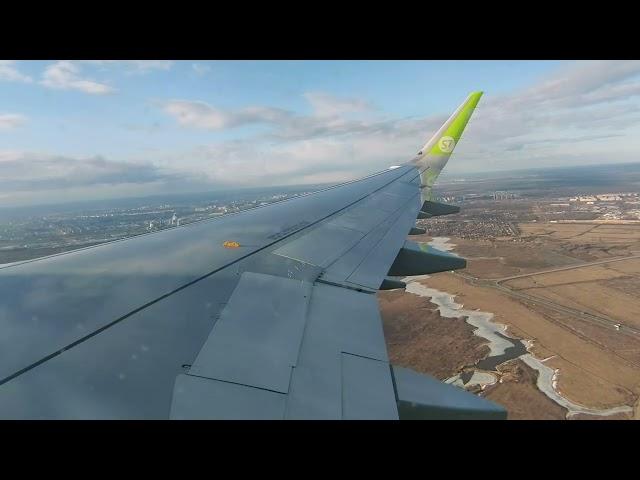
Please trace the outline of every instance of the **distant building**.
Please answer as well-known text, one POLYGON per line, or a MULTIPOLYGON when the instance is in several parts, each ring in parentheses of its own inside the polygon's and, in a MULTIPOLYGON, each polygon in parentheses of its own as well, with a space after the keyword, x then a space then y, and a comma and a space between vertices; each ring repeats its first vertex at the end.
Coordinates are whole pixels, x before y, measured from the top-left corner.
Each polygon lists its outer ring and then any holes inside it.
POLYGON ((620 196, 616 194, 606 194, 604 195, 599 195, 598 194, 597 199, 601 201, 617 201, 622 200, 621 196, 620 196))
POLYGON ((517 196, 512 192, 506 191, 495 191, 493 194, 493 199, 496 200, 504 200, 513 199, 517 196))
POLYGON ((579 196, 570 198, 571 203, 572 202, 594 202, 598 199, 594 196, 579 196))

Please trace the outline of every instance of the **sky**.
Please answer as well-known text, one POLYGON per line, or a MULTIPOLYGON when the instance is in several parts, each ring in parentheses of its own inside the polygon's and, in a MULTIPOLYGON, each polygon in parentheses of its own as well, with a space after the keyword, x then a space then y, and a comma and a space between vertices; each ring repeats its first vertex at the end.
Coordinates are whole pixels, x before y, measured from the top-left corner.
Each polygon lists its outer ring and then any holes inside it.
POLYGON ((633 162, 640 161, 640 61, 142 61, 59 61, 0 61, 0 207, 176 193, 201 192, 224 188, 332 183, 350 180, 408 161, 472 90, 486 92, 445 170, 457 174, 544 167, 633 162))

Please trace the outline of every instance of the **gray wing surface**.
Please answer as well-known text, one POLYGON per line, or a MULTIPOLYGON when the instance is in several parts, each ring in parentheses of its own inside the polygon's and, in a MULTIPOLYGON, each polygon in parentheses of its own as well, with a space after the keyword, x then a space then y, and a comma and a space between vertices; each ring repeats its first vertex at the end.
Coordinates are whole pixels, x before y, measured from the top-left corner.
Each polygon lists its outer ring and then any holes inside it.
MULTIPOLYGON (((395 375, 388 358, 375 292, 380 288, 393 265, 397 275, 407 269, 407 257, 414 265, 434 259, 448 267, 445 253, 420 252, 405 241, 423 207, 421 177, 425 165, 408 164, 317 192, 235 214, 28 262, 0 267, 0 418, 111 419, 141 418, 204 419, 372 419, 425 418, 448 402, 456 405, 457 388, 435 382, 442 387, 421 389, 417 374, 395 375)), ((503 410, 475 396, 486 416, 500 416, 503 410)), ((458 413, 471 411, 466 403, 459 403, 458 413)))

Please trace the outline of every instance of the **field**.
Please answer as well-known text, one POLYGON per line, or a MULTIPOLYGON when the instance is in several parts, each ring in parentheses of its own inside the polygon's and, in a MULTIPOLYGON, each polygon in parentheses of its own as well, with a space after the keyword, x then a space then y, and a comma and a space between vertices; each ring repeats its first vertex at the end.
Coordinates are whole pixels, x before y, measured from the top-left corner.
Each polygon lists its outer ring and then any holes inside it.
POLYGON ((568 306, 577 310, 604 316, 628 326, 640 328, 640 297, 634 292, 640 287, 640 258, 622 261, 524 277, 507 281, 503 284, 514 290, 526 293, 532 296, 547 299, 559 304, 568 306))
POLYGON ((567 254, 582 260, 588 261, 606 258, 610 256, 625 256, 640 251, 640 224, 585 223, 520 223, 519 227, 523 238, 562 249, 567 254))
MULTIPOLYGON (((604 409, 628 405, 636 410, 632 413, 622 413, 607 417, 578 415, 573 418, 640 418, 640 335, 634 329, 640 330, 640 225, 583 223, 519 223, 520 237, 485 239, 450 238, 456 253, 467 259, 468 268, 459 272, 443 272, 420 281, 429 287, 456 295, 456 302, 463 303, 466 309, 476 309, 494 313, 496 321, 507 325, 509 334, 532 342, 531 352, 539 359, 548 359, 544 364, 558 371, 556 391, 572 402, 589 408, 604 409), (596 316, 597 321, 590 321, 582 312, 596 316), (620 330, 614 329, 616 322, 624 327, 620 330)), ((518 360, 502 364, 504 382, 486 388, 482 394, 504 405, 509 409, 509 418, 564 418, 566 411, 535 388, 535 372, 518 360)), ((402 355, 407 343, 397 340, 390 350, 396 358, 402 358, 405 366, 412 368, 419 362, 423 371, 432 373, 440 358, 448 358, 441 348, 433 356, 428 349, 416 347, 427 337, 431 345, 438 345, 439 332, 428 330, 435 324, 432 311, 430 323, 424 324, 412 338, 414 357, 402 355)), ((394 319, 402 315, 400 307, 390 315, 391 295, 396 295, 394 302, 412 294, 397 291, 380 293, 385 331, 393 330, 394 319)), ((467 363, 480 352, 477 344, 473 344, 474 355, 463 357, 467 363)), ((464 330, 459 329, 456 341, 464 341, 464 330)), ((411 237, 415 241, 429 241, 429 236, 411 237)), ((450 338, 443 343, 451 349, 450 338)), ((460 354, 452 350, 450 355, 460 354)))
POLYGON ((552 420, 559 420, 564 419, 567 413, 566 409, 556 404, 537 389, 536 384, 537 372, 529 367, 519 359, 511 362, 507 362, 499 367, 502 374, 502 382, 488 387, 483 396, 501 405, 508 405, 508 419, 521 420, 531 419, 552 420))

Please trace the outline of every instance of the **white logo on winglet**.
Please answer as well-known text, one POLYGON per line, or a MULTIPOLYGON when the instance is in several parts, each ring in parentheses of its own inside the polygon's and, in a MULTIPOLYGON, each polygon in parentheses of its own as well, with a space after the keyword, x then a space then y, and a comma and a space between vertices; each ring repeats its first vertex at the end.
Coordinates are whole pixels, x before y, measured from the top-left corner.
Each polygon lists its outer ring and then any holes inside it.
POLYGON ((438 145, 440 150, 444 153, 451 153, 453 150, 455 146, 455 139, 449 136, 443 136, 439 141, 438 145))

